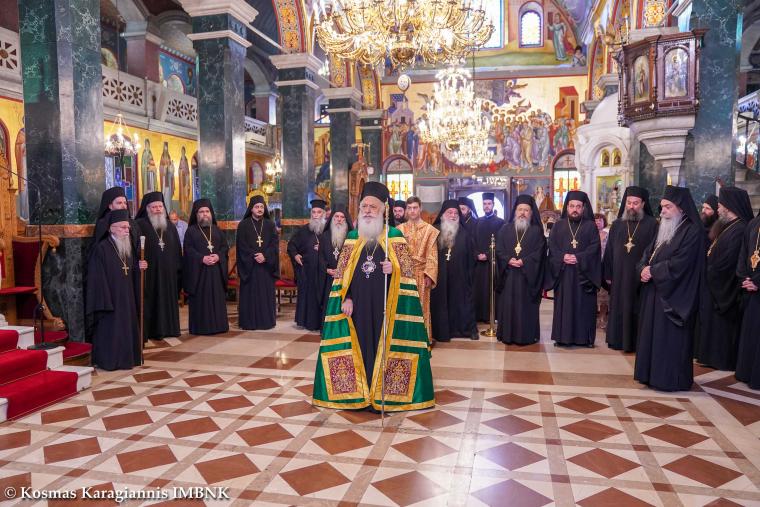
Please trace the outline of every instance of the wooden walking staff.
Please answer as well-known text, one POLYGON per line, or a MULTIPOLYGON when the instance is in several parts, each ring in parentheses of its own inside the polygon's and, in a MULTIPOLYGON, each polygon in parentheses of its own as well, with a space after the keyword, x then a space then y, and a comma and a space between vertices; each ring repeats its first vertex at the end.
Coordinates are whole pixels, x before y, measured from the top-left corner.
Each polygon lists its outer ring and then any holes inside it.
MULTIPOLYGON (((145 274, 145 270, 140 269, 140 333, 141 359, 141 365, 144 364, 144 296, 145 274)), ((140 261, 145 261, 145 244, 146 236, 140 236, 140 261)))
MULTIPOLYGON (((384 296, 382 336, 381 343, 382 347, 381 366, 381 426, 384 427, 385 405, 385 382, 386 360, 386 345, 388 325, 387 311, 388 293, 388 274, 384 274, 384 296)), ((388 262, 389 258, 388 252, 389 248, 389 220, 390 206, 386 199, 385 206, 385 262, 388 262)))

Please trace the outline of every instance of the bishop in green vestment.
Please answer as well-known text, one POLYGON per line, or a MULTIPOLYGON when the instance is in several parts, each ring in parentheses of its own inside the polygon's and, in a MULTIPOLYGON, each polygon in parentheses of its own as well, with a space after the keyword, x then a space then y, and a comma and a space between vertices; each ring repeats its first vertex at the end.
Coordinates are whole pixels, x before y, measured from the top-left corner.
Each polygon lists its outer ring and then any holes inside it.
POLYGON ((342 249, 327 305, 314 383, 313 404, 319 407, 342 409, 359 409, 369 407, 381 410, 384 389, 385 411, 417 410, 432 407, 435 403, 427 335, 420 301, 407 244, 402 233, 389 225, 386 242, 384 215, 387 211, 388 189, 380 183, 368 182, 363 189, 357 229, 349 232, 342 249), (384 317, 384 295, 387 282, 387 301, 385 317, 387 321, 387 339, 383 341, 384 317))

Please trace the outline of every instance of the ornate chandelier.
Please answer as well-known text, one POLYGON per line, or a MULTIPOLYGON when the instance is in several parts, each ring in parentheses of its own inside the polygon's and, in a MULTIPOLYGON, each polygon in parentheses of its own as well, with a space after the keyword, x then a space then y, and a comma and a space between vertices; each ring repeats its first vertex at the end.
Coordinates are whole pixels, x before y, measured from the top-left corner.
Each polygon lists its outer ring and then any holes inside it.
POLYGON ((493 154, 488 148, 488 138, 482 139, 477 139, 469 138, 461 141, 454 149, 452 153, 452 159, 457 165, 468 166, 473 168, 479 166, 490 164, 493 160, 493 154))
POLYGON ((491 37, 494 27, 486 15, 481 3, 476 8, 471 0, 329 0, 326 6, 320 2, 319 8, 315 7, 317 17, 316 32, 318 42, 326 52, 339 58, 353 60, 369 66, 377 66, 388 57, 394 67, 401 68, 412 66, 418 57, 424 62, 434 64, 457 59, 476 48, 482 47, 491 37))
POLYGON ((131 134, 123 120, 123 115, 119 112, 106 137, 105 144, 105 153, 112 156, 120 156, 120 157, 137 155, 140 148, 139 138, 137 133, 131 134))
POLYGON ((435 85, 432 99, 426 103, 426 117, 418 123, 421 138, 424 142, 441 144, 450 149, 464 140, 470 140, 487 141, 491 126, 488 115, 484 113, 484 100, 475 97, 474 86, 469 70, 458 66, 452 66, 438 72, 437 77, 438 81, 435 85))

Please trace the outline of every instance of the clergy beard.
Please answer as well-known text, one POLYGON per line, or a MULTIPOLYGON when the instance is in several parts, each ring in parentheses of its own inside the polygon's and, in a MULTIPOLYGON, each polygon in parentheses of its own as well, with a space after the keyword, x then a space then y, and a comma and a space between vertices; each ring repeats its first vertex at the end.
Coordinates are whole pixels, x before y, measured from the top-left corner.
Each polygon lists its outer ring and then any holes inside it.
POLYGON ((358 223, 358 236, 366 241, 374 241, 379 237, 383 230, 384 224, 384 216, 380 215, 374 218, 362 217, 358 223))
POLYGON ((515 227, 518 234, 523 234, 528 228, 530 224, 529 220, 525 218, 516 218, 514 221, 515 227))
POLYGON ((704 214, 702 214, 701 218, 703 223, 705 227, 709 228, 713 226, 713 225, 717 220, 718 217, 716 212, 712 215, 708 216, 704 214))
POLYGON ((441 230, 438 239, 439 246, 443 248, 453 248, 460 225, 459 221, 442 220, 441 225, 441 230))
POLYGON ((622 216, 623 221, 635 222, 642 221, 644 214, 644 209, 642 208, 636 211, 629 209, 625 210, 622 216))
POLYGON ((708 236, 711 241, 718 237, 721 233, 732 220, 728 218, 723 216, 718 216, 718 217, 713 224, 710 229, 708 236))
POLYGON ((338 249, 342 248, 347 232, 347 224, 345 223, 339 225, 333 222, 330 227, 332 246, 338 249))
POLYGON ((127 261, 131 259, 131 255, 132 251, 131 242, 129 236, 118 238, 112 235, 112 239, 119 255, 123 260, 127 261))
POLYGON ((198 220, 198 223, 200 227, 207 227, 211 226, 212 222, 213 221, 209 218, 204 218, 198 220))
POLYGON ((163 213, 158 214, 149 214, 148 218, 149 218, 151 224, 156 231, 165 231, 167 227, 167 216, 163 213))
POLYGON ((678 227, 683 219, 683 214, 680 214, 673 218, 667 218, 661 217, 656 243, 656 247, 664 243, 668 243, 673 237, 678 227))
POLYGON ((314 233, 319 235, 323 233, 325 226, 326 222, 324 218, 311 218, 309 224, 309 229, 314 233))

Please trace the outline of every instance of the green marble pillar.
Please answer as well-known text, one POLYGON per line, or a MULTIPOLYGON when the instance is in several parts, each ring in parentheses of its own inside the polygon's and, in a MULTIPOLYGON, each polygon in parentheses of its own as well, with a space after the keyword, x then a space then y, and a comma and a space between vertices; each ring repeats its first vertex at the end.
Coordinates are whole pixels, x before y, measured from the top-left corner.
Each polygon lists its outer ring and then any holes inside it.
POLYGON ((322 91, 329 100, 327 111, 330 119, 331 202, 331 206, 348 206, 348 182, 350 169, 356 158, 354 145, 356 141, 356 127, 359 109, 361 108, 361 94, 357 89, 345 87, 346 88, 329 88, 322 91))
POLYGON ((370 145, 364 151, 364 155, 368 165, 374 169, 373 173, 368 176, 371 181, 379 181, 382 170, 382 157, 383 153, 382 142, 383 137, 382 128, 382 124, 383 110, 379 109, 377 110, 366 110, 359 113, 362 143, 370 145))
POLYGON ((309 201, 313 194, 315 182, 314 143, 315 98, 324 81, 316 72, 323 63, 313 55, 302 53, 272 56, 271 61, 278 70, 278 79, 276 83, 280 96, 278 118, 282 133, 282 151, 283 169, 282 182, 283 228, 286 236, 297 226, 302 224, 309 215, 309 201))
POLYGON ((30 181, 30 203, 31 223, 67 225, 69 230, 77 231, 71 238, 63 236, 55 254, 48 256, 43 272, 46 299, 53 313, 64 319, 72 340, 84 340, 84 297, 83 276, 89 239, 81 238, 84 228, 75 227, 93 223, 105 182, 102 85, 100 44, 100 0, 19 0, 19 25, 25 118, 27 174, 30 181), (33 188, 39 186, 40 200, 33 188))
POLYGON ((221 6, 222 13, 207 15, 203 7, 186 7, 193 18, 193 33, 188 36, 192 41, 198 56, 198 119, 200 190, 201 196, 211 198, 218 220, 240 219, 246 210, 245 130, 244 125, 244 67, 246 48, 252 45, 247 39, 247 24, 256 17, 257 11, 242 0, 225 0, 221 6))

